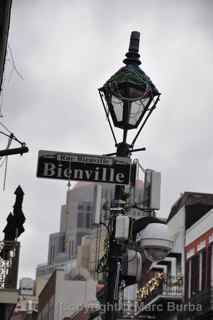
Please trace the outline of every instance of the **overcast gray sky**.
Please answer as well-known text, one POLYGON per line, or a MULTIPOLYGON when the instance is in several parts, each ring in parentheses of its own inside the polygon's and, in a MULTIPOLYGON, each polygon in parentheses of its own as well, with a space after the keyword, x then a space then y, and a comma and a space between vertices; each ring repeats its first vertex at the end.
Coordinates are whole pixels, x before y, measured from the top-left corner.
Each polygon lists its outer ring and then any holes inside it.
MULTIPOLYGON (((106 121, 97 90, 120 66, 128 48, 130 32, 134 30, 140 31, 142 39, 140 49, 143 69, 150 77, 162 94, 160 103, 139 138, 136 147, 146 146, 147 151, 137 155, 144 167, 162 171, 162 204, 160 214, 166 216, 180 193, 186 191, 213 192, 213 159, 212 136, 213 102, 213 2, 209 0, 177 1, 143 1, 115 1, 25 0, 13 0, 9 44, 13 52, 17 68, 23 77, 24 81, 14 72, 10 78, 10 65, 8 61, 5 75, 6 79, 3 98, 1 105, 4 117, 2 121, 21 139, 27 142, 30 152, 22 157, 10 156, 9 161, 6 192, 0 191, 1 207, 1 231, 5 225, 5 220, 14 203, 14 190, 20 183, 25 193, 24 210, 27 220, 25 224, 26 232, 20 237, 21 245, 20 276, 34 276, 36 264, 46 262, 49 234, 59 229, 60 206, 65 202, 66 182, 36 178, 37 153, 39 149, 56 150, 70 152, 101 154, 114 151, 113 141, 106 121)), ((2 147, 7 142, 0 136, 2 147)), ((3 170, 1 169, 0 176, 3 181, 3 170)))

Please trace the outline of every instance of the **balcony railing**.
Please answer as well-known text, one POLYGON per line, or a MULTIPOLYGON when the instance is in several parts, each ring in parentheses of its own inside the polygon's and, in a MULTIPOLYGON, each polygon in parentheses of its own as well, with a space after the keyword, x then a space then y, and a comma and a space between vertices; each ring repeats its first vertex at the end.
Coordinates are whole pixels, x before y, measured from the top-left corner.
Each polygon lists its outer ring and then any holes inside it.
POLYGON ((19 250, 20 246, 19 242, 11 241, 0 241, 0 290, 5 289, 16 289, 17 283, 18 270, 19 254, 19 250))
POLYGON ((183 280, 182 278, 172 277, 168 277, 164 279, 164 278, 160 281, 151 282, 149 286, 149 282, 142 288, 141 289, 138 301, 139 305, 141 304, 145 306, 146 304, 151 302, 154 299, 159 296, 159 298, 168 299, 172 300, 173 299, 182 299, 183 297, 183 280))

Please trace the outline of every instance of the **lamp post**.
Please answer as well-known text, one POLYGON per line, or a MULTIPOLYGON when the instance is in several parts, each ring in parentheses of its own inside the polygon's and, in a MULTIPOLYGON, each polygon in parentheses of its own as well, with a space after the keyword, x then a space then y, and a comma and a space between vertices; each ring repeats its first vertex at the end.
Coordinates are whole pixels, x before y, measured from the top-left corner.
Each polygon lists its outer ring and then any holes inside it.
MULTIPOLYGON (((104 85, 99 91, 102 102, 107 118, 115 142, 116 150, 115 154, 119 157, 130 158, 132 152, 144 150, 144 148, 138 149, 134 149, 134 145, 139 135, 151 114, 156 107, 159 100, 160 94, 150 79, 139 66, 141 64, 139 52, 140 33, 134 30, 131 34, 129 48, 126 57, 123 61, 125 65, 118 70, 104 85), (123 141, 118 143, 114 132, 112 122, 114 126, 123 130, 123 141), (127 143, 127 138, 128 130, 138 129, 134 138, 131 143, 127 143)), ((122 259, 122 255, 126 250, 126 244, 116 240, 116 218, 118 214, 127 214, 122 210, 123 204, 123 198, 125 187, 120 185, 116 185, 115 190, 115 197, 114 206, 111 211, 109 227, 109 249, 108 270, 107 289, 105 303, 107 307, 106 320, 113 320, 115 316, 115 309, 118 302, 118 290, 120 283, 120 276, 122 259)))

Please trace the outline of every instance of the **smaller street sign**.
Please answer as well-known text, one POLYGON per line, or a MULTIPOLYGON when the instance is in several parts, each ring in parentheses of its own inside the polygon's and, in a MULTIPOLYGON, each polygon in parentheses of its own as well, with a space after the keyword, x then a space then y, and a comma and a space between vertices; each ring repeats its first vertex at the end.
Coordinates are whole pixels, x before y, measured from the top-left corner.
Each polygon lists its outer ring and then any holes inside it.
POLYGON ((38 156, 37 177, 41 178, 45 178, 67 180, 90 181, 105 183, 111 183, 124 185, 129 184, 131 179, 131 184, 132 182, 131 171, 132 167, 130 158, 114 157, 101 156, 84 154, 70 153, 59 152, 53 151, 48 151, 40 150, 38 156))

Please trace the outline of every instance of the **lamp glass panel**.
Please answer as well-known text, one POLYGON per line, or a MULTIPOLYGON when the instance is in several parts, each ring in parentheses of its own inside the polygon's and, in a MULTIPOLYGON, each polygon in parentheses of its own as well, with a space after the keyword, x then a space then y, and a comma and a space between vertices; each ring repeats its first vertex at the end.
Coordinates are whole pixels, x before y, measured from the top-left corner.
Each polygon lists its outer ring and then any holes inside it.
POLYGON ((113 95, 112 95, 111 99, 111 103, 113 107, 117 122, 121 122, 123 119, 123 102, 118 98, 113 95))
POLYGON ((130 103, 128 122, 129 124, 135 126, 133 125, 137 125, 136 124, 144 110, 147 105, 149 101, 149 98, 144 99, 138 100, 131 102, 130 103))
POLYGON ((144 105, 144 108, 147 107, 148 103, 149 105, 150 97, 146 97, 148 98, 144 98, 141 100, 143 105, 144 105))

